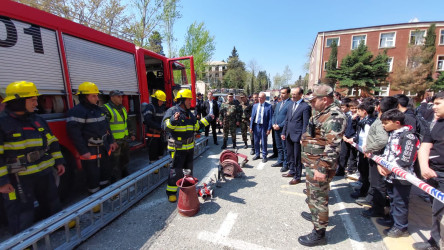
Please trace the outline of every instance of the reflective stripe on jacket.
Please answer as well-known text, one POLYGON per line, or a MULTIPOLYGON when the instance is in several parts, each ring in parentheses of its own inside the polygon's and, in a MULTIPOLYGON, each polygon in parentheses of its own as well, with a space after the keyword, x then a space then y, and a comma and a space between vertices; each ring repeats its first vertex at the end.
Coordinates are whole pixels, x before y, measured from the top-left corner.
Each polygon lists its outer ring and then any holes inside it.
POLYGON ((111 131, 113 135, 114 139, 123 139, 124 137, 129 135, 128 131, 127 122, 128 118, 127 113, 125 107, 122 107, 122 111, 124 115, 123 119, 118 110, 112 107, 107 103, 107 104, 103 105, 108 109, 110 116, 111 114, 111 118, 109 123, 111 131))
POLYGON ((0 186, 9 183, 8 170, 8 166, 15 164, 26 168, 18 173, 18 175, 29 175, 38 173, 54 165, 64 164, 64 161, 57 138, 52 134, 48 125, 44 119, 35 114, 28 114, 19 116, 7 110, 0 114, 0 186), (39 151, 37 158, 30 163, 26 156, 39 151))
POLYGON ((190 138, 194 138, 194 134, 202 127, 208 126, 212 119, 210 115, 198 121, 192 112, 188 110, 187 111, 176 105, 167 110, 165 116, 164 116, 162 125, 165 131, 167 131, 173 139, 177 142, 175 147, 168 145, 168 150, 189 150, 194 148, 194 140, 190 143, 186 143, 190 138), (174 120, 174 114, 178 111, 180 114, 178 121, 174 120))

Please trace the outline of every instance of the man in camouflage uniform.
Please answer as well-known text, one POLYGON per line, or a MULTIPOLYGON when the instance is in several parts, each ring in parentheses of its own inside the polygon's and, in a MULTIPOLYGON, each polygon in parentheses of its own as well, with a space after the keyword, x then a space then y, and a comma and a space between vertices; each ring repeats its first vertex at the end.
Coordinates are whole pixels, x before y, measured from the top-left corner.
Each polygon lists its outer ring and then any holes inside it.
POLYGON ((225 149, 227 147, 228 133, 230 132, 232 139, 233 144, 233 148, 236 148, 236 128, 240 125, 242 110, 241 106, 234 102, 234 97, 233 93, 229 93, 228 96, 227 102, 223 103, 220 108, 220 115, 219 120, 223 127, 223 138, 224 140, 221 149, 225 149))
POLYGON ((316 115, 312 116, 309 121, 307 132, 303 134, 301 139, 302 149, 302 161, 306 169, 306 183, 308 200, 308 204, 311 214, 303 212, 302 217, 313 222, 314 228, 312 232, 298 238, 299 243, 306 246, 315 246, 327 243, 326 242, 325 232, 328 224, 328 211, 329 185, 332 179, 335 175, 340 148, 340 143, 346 127, 346 122, 347 118, 338 105, 334 103, 333 89, 326 85, 319 85, 315 87, 313 94, 309 99, 313 109, 317 111, 316 115))
MULTIPOLYGON (((241 92, 240 96, 241 98, 241 102, 240 104, 242 108, 241 123, 241 125, 240 123, 242 137, 245 144, 244 149, 248 148, 247 140, 248 142, 247 134, 249 130, 249 127, 252 109, 252 105, 248 100, 245 94, 241 92)), ((250 136, 252 144, 253 146, 253 137, 251 134, 250 136)))

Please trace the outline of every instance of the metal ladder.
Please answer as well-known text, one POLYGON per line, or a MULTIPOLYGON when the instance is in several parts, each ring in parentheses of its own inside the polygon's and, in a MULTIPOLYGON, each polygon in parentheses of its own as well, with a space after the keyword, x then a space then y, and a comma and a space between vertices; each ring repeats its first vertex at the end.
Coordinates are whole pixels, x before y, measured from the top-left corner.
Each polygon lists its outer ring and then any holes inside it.
MULTIPOLYGON (((0 249, 24 249, 31 246, 35 249, 71 249, 87 239, 121 214, 167 180, 169 172, 169 166, 172 162, 172 158, 168 155, 153 163, 148 165, 127 177, 97 192, 56 214, 44 220, 39 222, 22 232, 0 243, 0 249), (73 219, 76 223, 76 226, 70 229, 68 225, 73 219), (100 205, 100 212, 94 213, 92 209, 100 205), (157 174, 153 174, 156 170, 160 170, 157 174)), ((194 159, 208 149, 208 140, 205 136, 196 140, 194 151, 194 159)))

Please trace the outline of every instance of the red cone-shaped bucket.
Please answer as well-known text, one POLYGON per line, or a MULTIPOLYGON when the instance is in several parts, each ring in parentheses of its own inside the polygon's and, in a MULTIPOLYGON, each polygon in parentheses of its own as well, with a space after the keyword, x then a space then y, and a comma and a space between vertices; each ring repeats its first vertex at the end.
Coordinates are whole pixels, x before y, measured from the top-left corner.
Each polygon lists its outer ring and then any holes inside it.
POLYGON ((200 203, 198 199, 197 191, 196 190, 196 186, 198 181, 196 178, 189 176, 185 176, 184 178, 177 180, 176 184, 179 188, 179 197, 177 206, 178 210, 181 215, 190 217, 194 215, 199 211, 200 207, 200 203))

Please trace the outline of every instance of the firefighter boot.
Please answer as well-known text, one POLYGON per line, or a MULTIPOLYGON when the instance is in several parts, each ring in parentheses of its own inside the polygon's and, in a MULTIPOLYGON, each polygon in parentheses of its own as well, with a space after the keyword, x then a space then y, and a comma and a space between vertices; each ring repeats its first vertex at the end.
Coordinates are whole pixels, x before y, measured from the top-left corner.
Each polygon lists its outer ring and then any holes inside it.
POLYGON ((313 231, 307 235, 301 236, 298 238, 298 242, 302 245, 311 247, 312 246, 324 245, 326 244, 325 229, 318 229, 320 230, 313 229, 313 231))
POLYGON ((223 146, 222 144, 221 149, 226 149, 227 147, 227 142, 225 139, 223 142, 223 146))
POLYGON ((177 201, 177 198, 175 194, 171 194, 173 195, 168 195, 168 198, 169 202, 174 203, 177 201))

